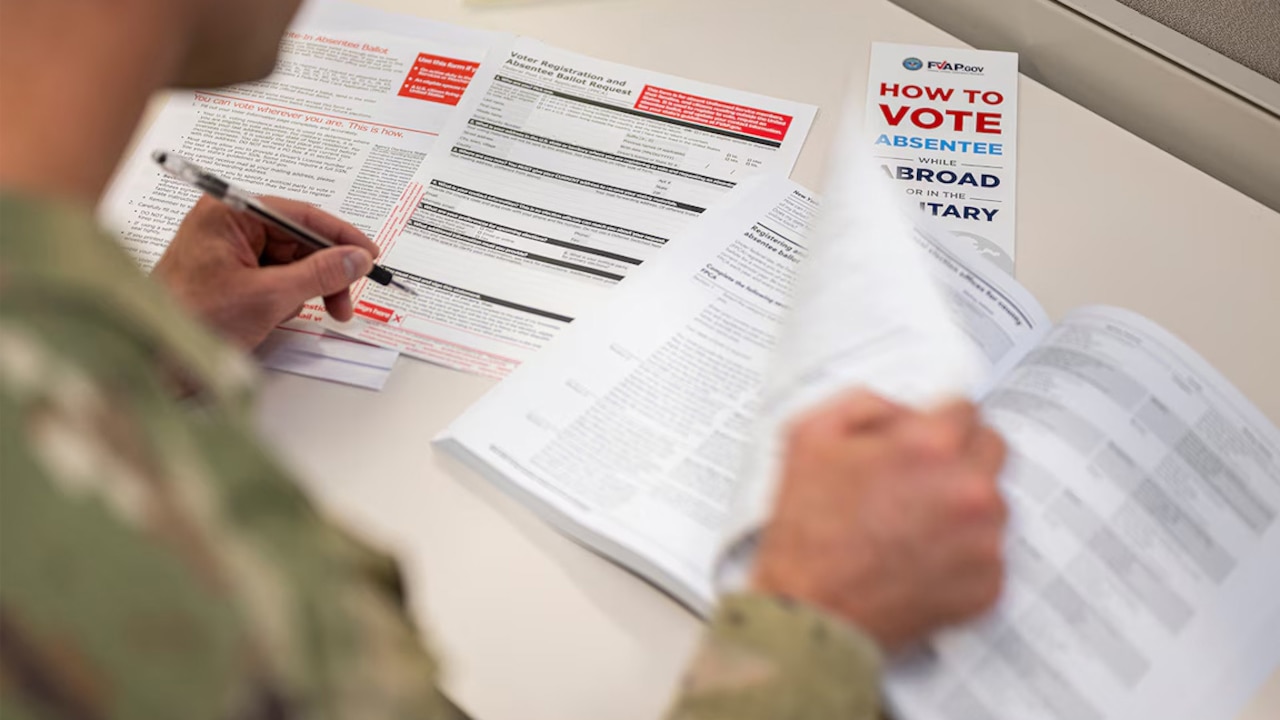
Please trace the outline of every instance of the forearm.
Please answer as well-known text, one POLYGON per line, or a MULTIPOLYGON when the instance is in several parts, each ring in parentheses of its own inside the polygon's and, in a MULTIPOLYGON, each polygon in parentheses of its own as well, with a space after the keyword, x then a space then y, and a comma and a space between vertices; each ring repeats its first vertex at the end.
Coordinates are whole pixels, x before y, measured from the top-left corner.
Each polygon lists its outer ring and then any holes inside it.
POLYGON ((757 595, 738 595, 725 598, 690 667, 668 720, 873 720, 880 715, 880 652, 874 642, 851 626, 808 607, 757 595))

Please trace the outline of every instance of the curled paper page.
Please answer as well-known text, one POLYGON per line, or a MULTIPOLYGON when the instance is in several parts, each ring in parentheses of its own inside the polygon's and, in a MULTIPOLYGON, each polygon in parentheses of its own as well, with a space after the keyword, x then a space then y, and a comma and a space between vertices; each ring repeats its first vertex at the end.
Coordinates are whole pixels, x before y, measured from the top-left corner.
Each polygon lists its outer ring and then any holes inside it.
POLYGON ((905 404, 926 407, 950 397, 973 395, 986 379, 986 365, 958 323, 914 234, 914 224, 925 219, 894 197, 852 123, 857 114, 850 105, 832 163, 809 256, 799 269, 793 305, 783 328, 761 400, 752 451, 748 458, 733 518, 740 524, 729 531, 729 541, 718 565, 722 586, 735 587, 744 582, 756 535, 768 517, 776 489, 781 436, 786 426, 798 415, 845 390, 861 386, 905 404))

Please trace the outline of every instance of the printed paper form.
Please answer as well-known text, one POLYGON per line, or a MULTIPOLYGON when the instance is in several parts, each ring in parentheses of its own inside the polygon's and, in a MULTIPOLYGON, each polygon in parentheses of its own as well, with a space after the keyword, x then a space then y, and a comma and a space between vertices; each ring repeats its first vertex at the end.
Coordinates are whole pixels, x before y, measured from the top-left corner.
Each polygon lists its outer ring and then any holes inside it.
MULTIPOLYGON (((373 237, 419 169, 487 50, 511 37, 385 13, 335 0, 307 3, 284 40, 275 73, 264 81, 216 90, 174 94, 108 192, 101 211, 107 224, 119 228, 124 244, 146 270, 159 259, 183 217, 198 198, 198 192, 163 174, 149 159, 150 151, 161 148, 177 152, 252 191, 304 200, 340 216, 373 237)), ((382 387, 398 353, 326 332, 319 322, 324 306, 317 300, 307 304, 302 317, 288 323, 261 350, 265 366, 372 388, 382 387)))
POLYGON ((812 195, 788 180, 761 178, 741 186, 614 290, 603 306, 585 314, 472 407, 437 439, 446 448, 510 491, 544 506, 549 520, 598 549, 611 543, 620 550, 612 556, 653 580, 688 604, 705 612, 713 605, 712 561, 736 487, 736 467, 772 347, 772 332, 780 321, 804 234, 818 203, 812 195), (758 243, 767 241, 788 248, 790 257, 772 254, 758 243))
POLYGON ((510 372, 584 311, 603 302, 609 290, 743 179, 763 173, 785 175, 791 170, 810 127, 816 108, 587 58, 521 38, 479 71, 447 133, 381 236, 392 240, 384 263, 421 295, 416 300, 366 284, 355 311, 366 320, 341 330, 356 337, 468 372, 500 377, 510 372))
MULTIPOLYGON (((741 473, 765 376, 777 346, 782 319, 793 301, 796 265, 808 254, 806 237, 819 203, 815 196, 792 182, 770 177, 738 189, 611 294, 603 307, 587 314, 476 404, 440 437, 441 444, 506 489, 540 507, 551 522, 662 585, 692 607, 707 611, 714 603, 713 562, 730 529, 748 524, 735 514, 735 500, 745 489, 741 473)), ((1026 294, 1011 293, 1037 321, 1035 328, 1004 322, 985 292, 973 292, 975 278, 957 269, 957 264, 985 265, 955 239, 918 234, 916 241, 937 250, 931 266, 949 292, 948 298, 993 366, 1026 347, 1043 329, 1038 307, 1026 294)))
POLYGON ((890 676, 889 690, 905 717, 914 720, 1129 720, 1136 717, 1187 720, 1234 717, 1270 670, 1280 664, 1280 521, 1280 433, 1212 368, 1171 335, 1135 314, 1112 308, 1090 308, 1072 312, 983 400, 984 413, 1016 450, 1003 481, 1012 508, 1007 589, 1000 606, 982 623, 939 637, 931 655, 890 676))

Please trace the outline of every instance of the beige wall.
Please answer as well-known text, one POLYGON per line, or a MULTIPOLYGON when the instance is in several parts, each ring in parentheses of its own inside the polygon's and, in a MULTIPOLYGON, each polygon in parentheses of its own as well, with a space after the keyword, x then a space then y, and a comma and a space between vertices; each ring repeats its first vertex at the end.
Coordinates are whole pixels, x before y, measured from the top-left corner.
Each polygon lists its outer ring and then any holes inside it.
MULTIPOLYGON (((1280 212, 1280 107, 1280 86, 1111 0, 891 0, 902 7, 978 48, 1019 51, 1023 73, 1257 200, 1280 212)), ((1258 51, 1280 58, 1280 39, 1272 35, 1269 48, 1258 51)), ((1182 0, 1200 6, 1202 0, 1182 0)))
POLYGON ((1117 0, 1126 6, 1266 77, 1280 84, 1280 3, 1273 0, 1117 0))

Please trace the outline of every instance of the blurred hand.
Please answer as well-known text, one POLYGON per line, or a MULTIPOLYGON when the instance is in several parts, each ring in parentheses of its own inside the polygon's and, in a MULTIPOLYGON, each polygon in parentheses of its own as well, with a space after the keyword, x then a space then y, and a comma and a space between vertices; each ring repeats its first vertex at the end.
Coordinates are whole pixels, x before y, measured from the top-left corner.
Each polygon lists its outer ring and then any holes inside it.
POLYGON ((766 530, 755 570, 755 586, 763 592, 788 597, 834 613, 870 633, 889 654, 904 649, 943 626, 965 620, 991 607, 1001 592, 1003 572, 1002 542, 1008 512, 996 482, 1005 458, 1005 445, 996 432, 983 425, 973 404, 959 402, 925 414, 910 410, 864 392, 855 392, 807 415, 790 428, 784 463, 784 476, 774 517, 766 530))
POLYGON ((356 228, 303 202, 265 197, 262 202, 340 246, 317 251, 277 229, 206 196, 189 213, 153 273, 187 309, 224 338, 248 350, 260 344, 277 324, 297 316, 306 300, 321 296, 330 315, 343 322, 353 317, 349 286, 370 271, 378 248, 356 228))

